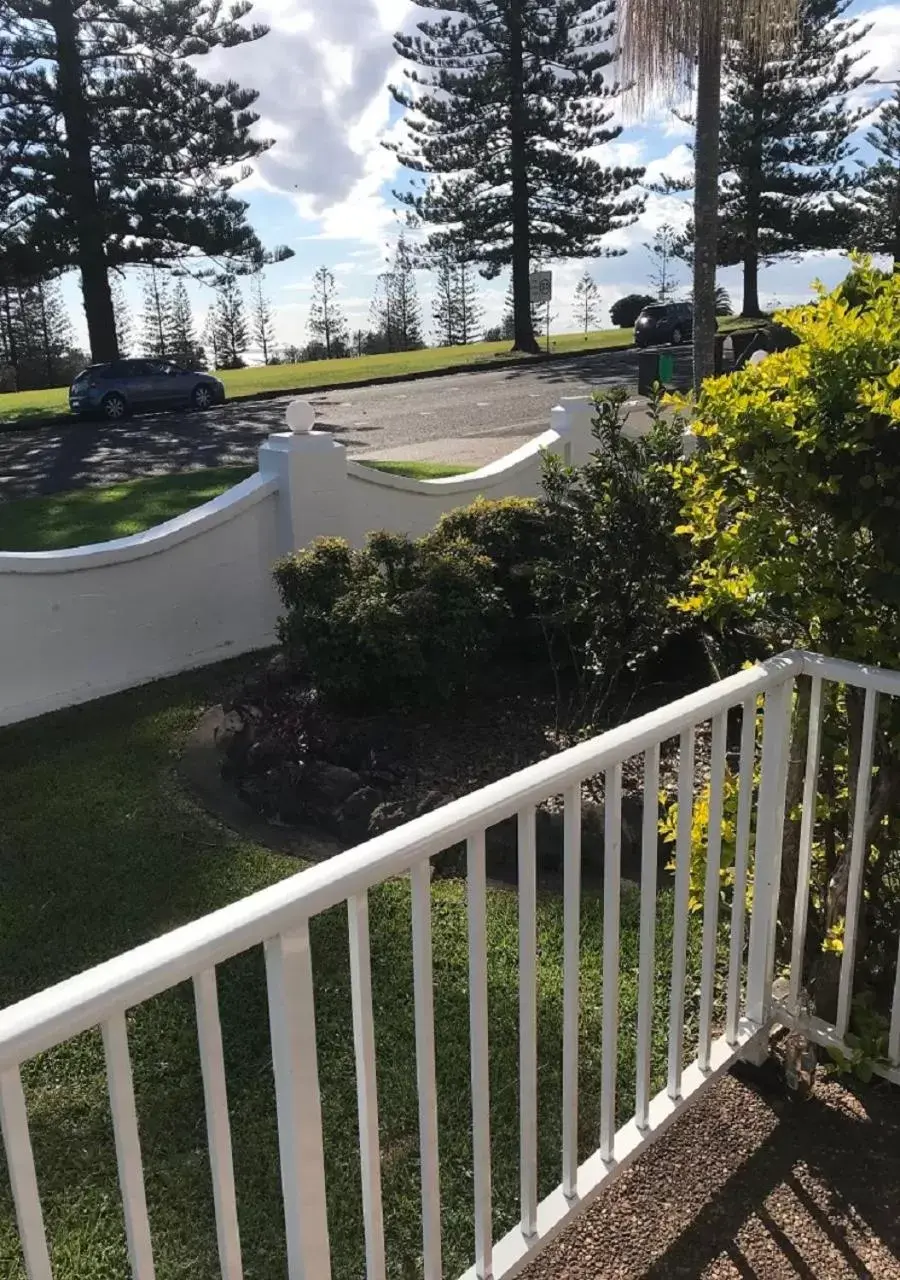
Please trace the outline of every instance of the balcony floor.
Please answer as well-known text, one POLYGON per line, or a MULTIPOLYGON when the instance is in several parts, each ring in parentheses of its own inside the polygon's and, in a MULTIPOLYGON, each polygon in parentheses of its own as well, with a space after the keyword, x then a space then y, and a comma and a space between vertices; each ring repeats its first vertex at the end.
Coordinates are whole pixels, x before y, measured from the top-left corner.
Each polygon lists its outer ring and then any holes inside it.
POLYGON ((575 1223, 523 1273, 526 1280, 657 1280, 670 1277, 738 1280, 801 1277, 805 1280, 842 1280, 846 1277, 900 1280, 900 1092, 894 1085, 874 1085, 852 1091, 822 1076, 821 1069, 812 1098, 804 1103, 788 1102, 781 1091, 759 1092, 727 1075, 575 1223))

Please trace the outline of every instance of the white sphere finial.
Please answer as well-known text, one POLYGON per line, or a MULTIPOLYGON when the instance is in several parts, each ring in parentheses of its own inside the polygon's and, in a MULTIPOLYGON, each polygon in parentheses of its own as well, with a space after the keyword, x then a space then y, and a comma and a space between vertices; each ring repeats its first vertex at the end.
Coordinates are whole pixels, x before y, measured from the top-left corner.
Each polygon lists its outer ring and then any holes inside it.
POLYGON ((286 419, 288 427, 293 434, 308 434, 313 431, 315 420, 315 412, 312 406, 306 401, 302 399, 294 399, 288 405, 286 411, 286 419))

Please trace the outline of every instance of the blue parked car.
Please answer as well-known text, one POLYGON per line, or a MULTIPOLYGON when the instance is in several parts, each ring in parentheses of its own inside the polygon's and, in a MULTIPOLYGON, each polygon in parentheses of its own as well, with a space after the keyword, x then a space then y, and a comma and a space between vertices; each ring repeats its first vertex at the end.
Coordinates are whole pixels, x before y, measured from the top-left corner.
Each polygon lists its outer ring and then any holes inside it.
POLYGON ((127 358, 108 363, 92 365, 78 374, 70 388, 69 403, 71 413, 83 416, 99 414, 110 421, 120 421, 135 408, 156 408, 191 407, 202 411, 225 400, 225 388, 221 381, 208 373, 184 370, 171 361, 134 358, 127 358))

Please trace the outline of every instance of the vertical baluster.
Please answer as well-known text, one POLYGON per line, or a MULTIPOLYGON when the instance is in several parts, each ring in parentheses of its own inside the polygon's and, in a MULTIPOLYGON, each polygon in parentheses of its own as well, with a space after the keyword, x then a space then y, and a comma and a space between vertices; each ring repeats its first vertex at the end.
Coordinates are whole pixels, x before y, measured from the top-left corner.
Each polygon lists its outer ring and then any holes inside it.
POLYGON ((860 756, 852 832, 850 869, 847 892, 847 902, 838 998, 837 1031, 841 1039, 845 1036, 849 1022, 852 997, 857 931, 866 848, 866 824, 869 802, 874 753, 874 743, 878 694, 874 689, 867 689, 865 699, 860 756))
POLYGON ((698 1059, 701 1071, 709 1071, 712 1038, 711 1027, 715 987, 716 953, 721 856, 727 710, 715 717, 712 724, 711 759, 708 812, 707 859, 704 890, 698 1059))
POLYGON ((321 1107, 317 1062, 313 980, 308 921, 302 921, 296 928, 265 943, 265 955, 283 1199, 284 1203, 289 1280, 330 1280, 330 1254, 327 1220, 321 1107))
POLYGON ((667 1091, 670 1098, 676 1101, 681 1092, 687 937, 688 924, 695 734, 693 726, 681 733, 679 746, 678 809, 676 840, 676 866, 674 914, 672 977, 668 1042, 668 1076, 667 1091))
POLYGON ((518 885, 519 941, 520 1167, 521 1202, 521 1229, 526 1238, 534 1235, 536 1230, 537 1189, 537 1097, 536 958, 537 948, 536 925, 536 840, 534 807, 518 814, 518 885))
POLYGON ((578 1113, 579 986, 580 940, 581 824, 581 788, 577 785, 567 790, 564 799, 564 926, 562 1132, 562 1185, 564 1195, 570 1198, 575 1195, 578 1163, 577 1137, 578 1113))
POLYGON ((364 892, 347 900, 351 979, 351 996, 357 1090, 363 1210, 368 1280, 384 1280, 386 1268, 382 1200, 375 1043, 372 997, 368 895, 364 892))
POLYGON ((636 1066, 636 1124, 642 1131, 648 1127, 651 1080, 651 1052, 654 986, 655 982, 655 941, 658 852, 659 783, 660 745, 655 744, 645 752, 644 764, 639 973, 636 1066))
POLYGON ((605 774, 603 970, 602 988, 603 989, 600 1154, 601 1159, 608 1162, 614 1158, 617 1065, 618 1057, 618 998, 619 976, 622 765, 618 763, 605 774))
POLYGON ((476 1273, 479 1280, 488 1280, 492 1273, 492 1235, 488 1034, 485 837, 483 831, 467 840, 467 889, 469 964, 471 1088, 472 1095, 476 1273))
POLYGON ((435 1063, 430 866, 429 861, 421 861, 412 868, 412 926, 416 1056, 423 1233, 423 1280, 441 1280, 442 1272, 436 1073, 435 1063))
POLYGON ((735 874, 731 915, 731 927, 729 969, 726 1008, 726 1038, 730 1045, 736 1044, 740 1014, 740 996, 744 947, 749 848, 756 752, 756 706, 755 697, 743 702, 738 804, 735 847, 735 874))
POLYGON ((794 679, 790 678, 766 692, 764 706, 760 777, 754 854, 752 911, 747 965, 746 1008, 748 1020, 760 1026, 767 1023, 771 1011, 778 901, 780 893, 786 790, 791 738, 794 679))
POLYGON ((211 968, 198 973, 193 981, 205 1106, 207 1133, 221 1275, 223 1280, 242 1280, 242 1267, 233 1166, 233 1161, 223 1049, 218 1005, 216 971, 211 968))
POLYGON ((29 1131, 26 1105, 19 1070, 13 1066, 0 1073, 0 1127, 2 1131, 19 1235, 29 1280, 53 1280, 29 1131))
POLYGON ((893 1065, 900 1066, 900 940, 898 940, 898 950, 892 1004, 891 1020, 889 1033, 888 1054, 889 1059, 893 1065))
POLYGON ((789 999, 792 1009, 797 1005, 802 985, 810 887, 810 875, 816 804, 822 721, 822 678, 813 676, 811 683, 806 763, 802 807, 796 888, 793 921, 792 948, 789 987, 789 999))
POLYGON ((119 1177, 122 1194, 127 1243, 132 1280, 153 1280, 155 1275, 130 1059, 127 1038, 125 1013, 117 1013, 104 1023, 102 1029, 119 1177))

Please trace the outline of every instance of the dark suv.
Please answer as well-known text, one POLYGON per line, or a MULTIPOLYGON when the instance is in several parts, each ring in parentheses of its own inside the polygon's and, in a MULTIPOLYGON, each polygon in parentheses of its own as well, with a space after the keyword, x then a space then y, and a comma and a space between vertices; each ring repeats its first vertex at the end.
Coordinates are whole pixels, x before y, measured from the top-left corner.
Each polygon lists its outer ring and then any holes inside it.
POLYGON ((221 381, 208 373, 184 370, 171 361, 127 358, 104 364, 93 365, 78 374, 70 388, 69 403, 71 413, 87 416, 98 413, 110 421, 120 421, 134 408, 162 408, 184 406, 202 410, 225 400, 225 388, 221 381))
POLYGON ((693 310, 691 302, 682 303, 663 303, 646 306, 639 314, 635 324, 634 335, 636 345, 641 347, 666 343, 677 345, 691 340, 693 333, 693 310))

